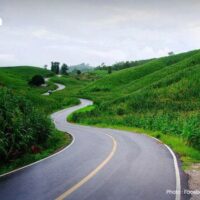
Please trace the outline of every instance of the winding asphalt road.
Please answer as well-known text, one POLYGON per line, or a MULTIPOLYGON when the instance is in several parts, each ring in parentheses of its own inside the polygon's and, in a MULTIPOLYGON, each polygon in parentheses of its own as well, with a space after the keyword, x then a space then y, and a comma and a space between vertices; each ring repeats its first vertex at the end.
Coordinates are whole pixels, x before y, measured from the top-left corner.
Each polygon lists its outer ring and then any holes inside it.
POLYGON ((81 104, 55 113, 51 116, 54 121, 57 128, 62 131, 72 134, 74 139, 71 145, 55 155, 31 166, 0 178, 0 200, 49 200, 53 199, 88 200, 170 200, 179 199, 179 196, 172 194, 167 194, 165 190, 176 190, 176 176, 173 157, 169 150, 162 144, 154 139, 142 134, 135 134, 128 132, 109 129, 97 128, 86 126, 77 125, 66 122, 66 116, 78 109, 92 104, 91 101, 81 99, 81 104))
MULTIPOLYGON (((54 92, 59 91, 64 89, 65 87, 65 85, 57 83, 53 83, 58 87, 56 89, 51 92, 54 92)), ((45 78, 45 82, 48 82, 49 78, 45 78)), ((49 92, 47 92, 42 95, 49 95, 49 92)), ((61 76, 56 75, 59 77, 61 76)))

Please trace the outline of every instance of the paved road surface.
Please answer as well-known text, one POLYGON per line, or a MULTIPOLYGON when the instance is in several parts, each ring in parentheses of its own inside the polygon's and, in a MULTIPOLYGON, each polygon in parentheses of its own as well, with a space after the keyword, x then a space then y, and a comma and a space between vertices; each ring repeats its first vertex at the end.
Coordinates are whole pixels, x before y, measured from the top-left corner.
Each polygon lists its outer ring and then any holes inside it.
MULTIPOLYGON (((54 92, 62 90, 65 88, 65 85, 57 83, 53 83, 57 86, 57 89, 56 89, 51 92, 54 92)), ((51 78, 45 78, 45 82, 49 82, 47 81, 51 78)), ((42 95, 49 95, 49 92, 47 92, 42 95)), ((59 77, 61 77, 61 75, 56 75, 59 77)))
POLYGON ((56 126, 59 130, 66 131, 72 134, 75 139, 70 147, 65 149, 60 153, 52 157, 34 165, 7 176, 0 178, 0 200, 44 200, 59 199, 82 200, 170 200, 175 199, 175 195, 166 194, 166 190, 176 190, 176 182, 174 166, 174 161, 171 154, 165 146, 153 139, 141 134, 135 134, 124 131, 89 127, 72 124, 66 122, 66 116, 72 112, 80 108, 92 104, 87 100, 81 100, 81 105, 60 111, 53 114, 52 118, 55 122, 56 126))

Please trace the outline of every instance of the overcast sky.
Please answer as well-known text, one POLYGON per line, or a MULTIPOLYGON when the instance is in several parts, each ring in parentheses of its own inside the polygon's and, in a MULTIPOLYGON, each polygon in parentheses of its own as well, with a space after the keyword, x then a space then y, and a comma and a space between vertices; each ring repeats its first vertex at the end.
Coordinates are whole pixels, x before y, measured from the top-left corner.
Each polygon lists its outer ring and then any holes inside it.
POLYGON ((21 65, 32 65, 41 66, 48 64, 52 61, 57 61, 64 62, 70 65, 86 62, 92 65, 97 65, 102 63, 111 64, 119 61, 134 60, 162 56, 167 55, 168 51, 181 52, 200 48, 200 0, 70 0, 0 0, 0 66, 21 65))

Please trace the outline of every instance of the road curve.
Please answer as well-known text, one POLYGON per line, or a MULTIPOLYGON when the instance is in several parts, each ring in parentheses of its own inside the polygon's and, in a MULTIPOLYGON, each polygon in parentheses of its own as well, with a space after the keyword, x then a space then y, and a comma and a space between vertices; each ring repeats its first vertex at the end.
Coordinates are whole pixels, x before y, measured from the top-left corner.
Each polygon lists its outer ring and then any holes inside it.
POLYGON ((56 155, 36 164, 12 174, 0 178, 0 199, 5 200, 50 200, 52 199, 89 200, 170 200, 175 199, 175 194, 166 194, 166 190, 176 190, 176 182, 173 157, 164 145, 153 139, 141 134, 135 134, 123 131, 108 129, 97 128, 72 124, 66 122, 66 116, 78 109, 92 104, 91 101, 81 99, 81 104, 55 113, 51 116, 54 121, 57 128, 62 131, 66 131, 73 135, 74 140, 72 145, 56 155))
MULTIPOLYGON (((59 91, 64 89, 65 87, 65 85, 57 83, 53 83, 58 87, 56 89, 51 92, 54 92, 59 91)), ((42 95, 47 95, 45 96, 49 95, 49 92, 46 92, 42 95)), ((46 82, 51 78, 45 78, 45 82, 46 82)), ((60 77, 59 75, 58 77, 60 77)))

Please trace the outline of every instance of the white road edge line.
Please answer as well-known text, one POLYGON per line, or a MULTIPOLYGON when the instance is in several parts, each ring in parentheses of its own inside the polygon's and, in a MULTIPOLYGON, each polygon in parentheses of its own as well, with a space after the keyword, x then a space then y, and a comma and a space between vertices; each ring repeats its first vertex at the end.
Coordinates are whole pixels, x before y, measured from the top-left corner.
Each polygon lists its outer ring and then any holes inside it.
POLYGON ((176 196, 175 200, 180 200, 181 198, 181 187, 180 174, 177 160, 176 156, 172 150, 169 146, 165 144, 165 145, 170 152, 173 158, 174 162, 175 171, 176 179, 176 196))
MULTIPOLYGON (((178 164, 177 159, 175 154, 172 150, 168 145, 164 144, 164 145, 168 150, 169 151, 173 158, 175 171, 176 181, 176 196, 175 200, 181 200, 181 187, 180 174, 178 164)), ((160 140, 154 137, 151 137, 157 141, 158 141, 162 143, 160 140)))
POLYGON ((5 173, 1 175, 0 174, 0 178, 14 173, 26 168, 30 167, 41 162, 57 155, 61 153, 67 149, 72 146, 75 141, 75 137, 71 134, 69 135, 71 135, 73 139, 71 143, 63 149, 54 154, 51 155, 42 159, 32 163, 24 166, 20 168, 18 168, 12 171, 5 173))

